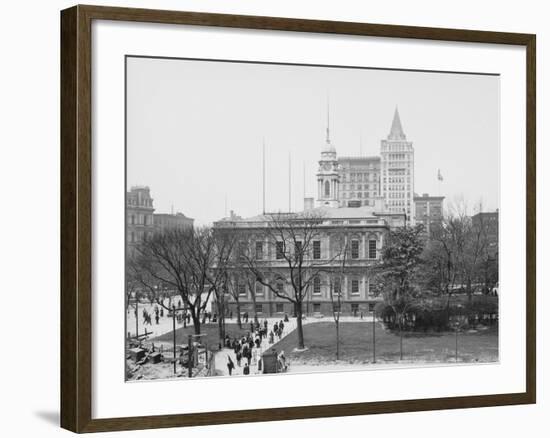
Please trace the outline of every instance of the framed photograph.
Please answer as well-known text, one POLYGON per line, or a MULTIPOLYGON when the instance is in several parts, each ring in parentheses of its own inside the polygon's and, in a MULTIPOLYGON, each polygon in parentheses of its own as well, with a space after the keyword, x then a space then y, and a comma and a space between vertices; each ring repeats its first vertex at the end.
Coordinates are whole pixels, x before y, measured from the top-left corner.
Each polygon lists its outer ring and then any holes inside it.
POLYGON ((61 426, 76 433, 536 403, 535 305, 535 35, 344 22, 86 6, 61 11, 61 426))

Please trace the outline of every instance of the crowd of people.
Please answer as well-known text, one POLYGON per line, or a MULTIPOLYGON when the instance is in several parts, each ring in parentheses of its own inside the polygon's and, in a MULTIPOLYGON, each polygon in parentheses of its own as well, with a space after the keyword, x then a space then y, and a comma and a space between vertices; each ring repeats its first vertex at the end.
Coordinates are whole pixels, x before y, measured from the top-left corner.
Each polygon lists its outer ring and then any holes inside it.
MULTIPOLYGON (((250 330, 245 336, 237 338, 226 335, 224 342, 224 346, 234 351, 236 360, 236 364, 228 354, 227 366, 229 375, 232 375, 234 368, 243 366, 243 375, 249 375, 251 366, 257 366, 258 373, 262 371, 261 345, 264 338, 268 339, 270 345, 274 343, 276 337, 280 340, 283 334, 285 325, 283 320, 274 323, 270 331, 269 324, 266 318, 261 324, 255 316, 254 321, 250 321, 250 330)), ((284 352, 283 359, 285 369, 287 364, 284 361, 284 352)), ((288 323, 288 316, 285 315, 285 319, 288 323)))
MULTIPOLYGON (((159 325, 160 319, 165 316, 165 307, 155 304, 149 312, 145 306, 142 311, 143 325, 153 325, 153 314, 156 325, 159 325)), ((166 316, 170 318, 175 314, 177 322, 185 327, 191 322, 191 316, 190 312, 176 309, 181 309, 181 300, 178 307, 172 304, 172 309, 166 312, 166 316)), ((217 322, 217 315, 208 311, 202 313, 201 318, 203 324, 207 322, 217 322)), ((133 312, 137 315, 137 307, 133 312)))

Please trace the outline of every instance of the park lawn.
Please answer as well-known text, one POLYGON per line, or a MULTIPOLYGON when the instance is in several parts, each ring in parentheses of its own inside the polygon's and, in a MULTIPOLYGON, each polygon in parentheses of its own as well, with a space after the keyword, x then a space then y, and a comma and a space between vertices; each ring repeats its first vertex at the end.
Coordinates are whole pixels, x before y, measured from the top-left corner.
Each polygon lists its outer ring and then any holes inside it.
MULTIPOLYGON (((294 351, 298 344, 296 330, 274 346, 279 351, 283 350, 291 363, 312 365, 332 363, 336 362, 336 345, 335 322, 319 322, 304 325, 305 351, 294 351)), ((455 362, 455 332, 442 332, 440 333, 404 333, 403 344, 403 362, 455 362)), ((373 339, 372 322, 341 322, 340 327, 340 361, 348 363, 371 363, 373 358, 372 337, 373 339)), ((459 333, 458 342, 458 362, 498 362, 498 327, 472 332, 459 333)), ((385 329, 381 323, 376 323, 376 361, 383 363, 400 362, 400 338, 398 334, 385 329)))
MULTIPOLYGON (((201 339, 202 343, 206 342, 209 350, 214 351, 218 351, 219 335, 218 323, 207 323, 201 325, 201 333, 207 335, 201 339)), ((250 328, 249 324, 242 324, 242 329, 239 329, 237 323, 226 323, 226 333, 231 337, 237 337, 244 336, 248 333, 250 328)), ((189 334, 194 334, 194 329, 192 323, 185 328, 181 327, 176 329, 176 345, 187 344, 189 334)), ((172 344, 173 340, 173 332, 169 332, 149 340, 151 342, 168 343, 172 344)))

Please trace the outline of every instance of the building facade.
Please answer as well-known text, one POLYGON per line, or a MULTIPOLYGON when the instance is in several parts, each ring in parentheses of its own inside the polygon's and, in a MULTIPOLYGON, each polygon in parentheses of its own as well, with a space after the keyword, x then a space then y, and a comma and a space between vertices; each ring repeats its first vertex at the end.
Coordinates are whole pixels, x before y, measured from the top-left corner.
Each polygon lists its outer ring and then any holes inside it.
POLYGON ((389 135, 381 141, 380 156, 362 157, 338 157, 335 146, 331 141, 328 126, 325 145, 322 150, 317 175, 317 190, 316 207, 374 207, 380 211, 388 211, 394 213, 404 213, 409 223, 414 224, 415 217, 414 210, 414 150, 412 142, 408 141, 402 127, 398 110, 396 107, 389 135))
POLYGON ((154 214, 153 217, 155 229, 157 231, 162 231, 168 229, 186 229, 193 228, 194 219, 186 216, 182 213, 178 212, 174 214, 154 214))
POLYGON ((134 186, 126 193, 126 199, 127 241, 129 245, 134 245, 153 234, 155 230, 154 219, 154 213, 153 200, 150 194, 150 190, 148 186, 134 186))
POLYGON ((487 239, 488 247, 488 251, 492 256, 496 256, 498 254, 499 242, 499 213, 498 209, 494 212, 482 212, 478 213, 472 217, 472 224, 474 228, 479 229, 483 232, 483 236, 487 239))
POLYGON ((155 213, 154 203, 148 186, 132 186, 130 190, 127 192, 126 199, 127 243, 132 247, 148 237, 152 236, 155 232, 177 228, 181 229, 192 228, 195 220, 179 212, 172 214, 155 213))
POLYGON ((338 165, 340 184, 340 206, 345 207, 374 206, 383 206, 383 198, 381 195, 380 172, 381 170, 380 157, 375 156, 371 157, 338 157, 338 165))
MULTIPOLYGON (((370 208, 341 208, 319 207, 305 213, 310 217, 318 217, 318 232, 310 243, 310 249, 304 259, 305 270, 316 269, 314 277, 303 301, 302 311, 307 315, 331 315, 334 310, 339 310, 342 314, 359 316, 373 310, 375 304, 381 300, 371 288, 369 267, 378 262, 387 234, 391 228, 405 226, 405 215, 400 213, 378 214, 370 208), (335 238, 345 242, 346 260, 343 269, 341 250, 335 246, 335 238), (335 289, 340 293, 340 308, 334 294, 335 289), (336 287, 335 278, 339 281, 336 287)), ((269 238, 265 231, 274 215, 261 215, 252 218, 244 219, 238 217, 226 218, 213 224, 216 230, 235 233, 240 245, 245 245, 246 249, 261 265, 266 272, 276 273, 276 278, 288 279, 277 281, 275 286, 283 294, 292 295, 293 291, 290 280, 290 270, 287 260, 283 260, 280 251, 295 251, 289 243, 269 238)), ((271 288, 257 281, 251 286, 249 281, 242 279, 242 266, 234 271, 240 311, 260 317, 290 315, 296 313, 292 303, 274 293, 271 288)), ((237 302, 232 296, 228 297, 224 312, 235 315, 237 311, 237 302)), ((301 212, 294 215, 298 221, 303 217, 301 212)))
POLYGON ((422 196, 415 195, 414 199, 415 219, 415 224, 423 224, 427 235, 429 236, 432 230, 437 226, 442 223, 443 217, 443 205, 444 197, 440 196, 431 196, 425 192, 422 196))

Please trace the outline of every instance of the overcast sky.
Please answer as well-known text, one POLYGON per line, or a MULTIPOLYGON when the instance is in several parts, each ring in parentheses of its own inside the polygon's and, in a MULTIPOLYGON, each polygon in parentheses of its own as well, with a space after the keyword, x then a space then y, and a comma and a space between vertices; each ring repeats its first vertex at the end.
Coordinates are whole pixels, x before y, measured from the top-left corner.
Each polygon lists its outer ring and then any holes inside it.
POLYGON ((150 187, 157 213, 179 211, 194 218, 198 224, 210 223, 224 216, 226 207, 242 216, 254 216, 262 211, 262 140, 266 145, 266 205, 268 211, 288 210, 288 161, 291 154, 292 210, 303 209, 305 165, 305 196, 315 196, 317 163, 324 144, 328 95, 330 102, 331 138, 339 156, 379 154, 380 140, 388 136, 395 107, 398 106, 404 131, 415 150, 415 192, 420 193, 441 194, 451 201, 462 198, 471 205, 482 202, 485 212, 499 207, 499 80, 497 76, 296 66, 145 58, 127 58, 127 187, 138 184, 150 187), (439 168, 444 179, 439 188, 436 174, 439 168))

